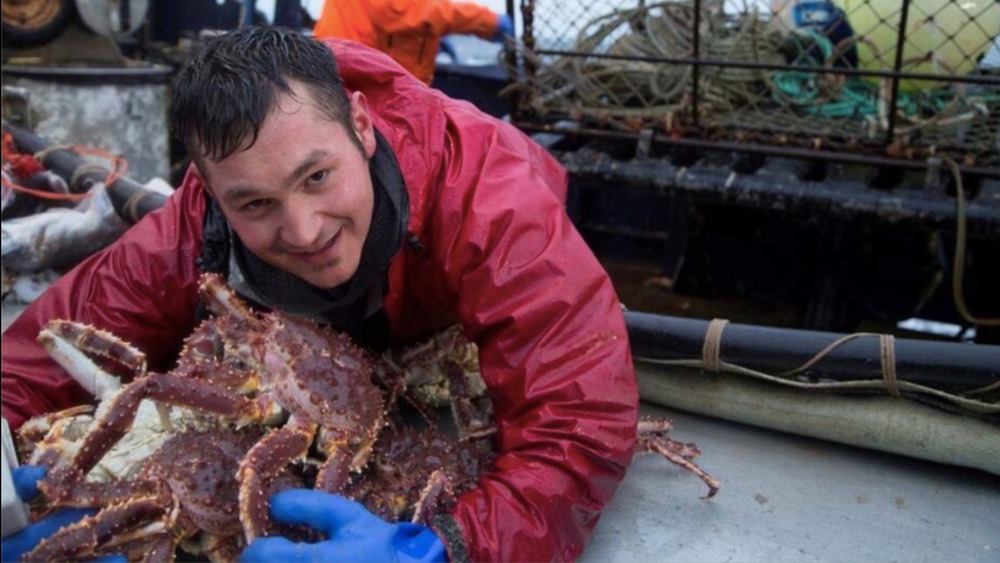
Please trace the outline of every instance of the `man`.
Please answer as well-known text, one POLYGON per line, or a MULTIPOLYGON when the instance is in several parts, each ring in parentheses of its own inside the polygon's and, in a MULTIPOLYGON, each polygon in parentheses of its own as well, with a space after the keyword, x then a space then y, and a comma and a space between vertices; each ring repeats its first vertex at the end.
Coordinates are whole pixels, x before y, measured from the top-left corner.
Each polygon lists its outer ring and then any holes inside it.
MULTIPOLYGON (((49 318, 73 318, 119 334, 146 351, 151 368, 165 370, 196 322, 198 276, 204 271, 223 272, 233 287, 257 303, 330 323, 369 347, 403 342, 459 322, 479 348, 481 368, 495 412, 497 457, 492 471, 426 530, 394 528, 342 498, 302 490, 273 501, 276 519, 304 518, 333 532, 347 520, 355 534, 342 544, 330 539, 315 557, 361 553, 413 557, 411 548, 432 555, 436 544, 453 560, 569 560, 579 556, 632 458, 639 400, 623 316, 611 282, 564 213, 566 173, 547 152, 513 127, 424 86, 383 54, 350 42, 319 42, 278 28, 243 28, 212 40, 180 71, 172 92, 173 130, 186 142, 195 164, 167 204, 130 229, 116 244, 71 271, 27 309, 3 337, 3 414, 16 428, 29 416, 87 401, 85 393, 53 364, 33 339, 49 318)), ((257 549, 298 549, 265 537, 247 550, 264 559, 257 549)))
POLYGON ((474 34, 482 39, 498 42, 513 34, 513 24, 508 14, 498 14, 483 6, 472 2, 453 2, 449 0, 329 0, 324 2, 323 9, 313 31, 314 36, 321 39, 336 38, 353 40, 385 52, 420 80, 429 85, 433 79, 438 50, 442 47, 454 58, 455 54, 449 43, 441 41, 443 36, 451 34, 474 34))

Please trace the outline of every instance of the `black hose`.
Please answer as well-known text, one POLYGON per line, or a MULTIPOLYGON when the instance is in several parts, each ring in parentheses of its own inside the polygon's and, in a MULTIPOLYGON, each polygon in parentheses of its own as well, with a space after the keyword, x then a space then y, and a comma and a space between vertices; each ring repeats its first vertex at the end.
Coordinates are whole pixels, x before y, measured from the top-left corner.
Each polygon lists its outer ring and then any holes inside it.
MULTIPOLYGON (((966 390, 984 387, 1000 382, 1000 346, 910 339, 895 339, 895 364, 898 379, 945 391, 966 390)), ((737 324, 726 325, 721 337, 720 354, 722 361, 773 375, 799 367, 844 334, 737 324)), ((709 321, 629 311, 625 313, 633 356, 661 360, 700 360, 709 321)), ((803 373, 806 377, 843 381, 866 379, 882 379, 879 342, 877 338, 860 338, 845 342, 803 373)))
MULTIPOLYGON (((110 175, 108 170, 91 164, 69 149, 52 149, 51 143, 29 131, 4 122, 1 129, 13 136, 14 141, 20 153, 37 154, 44 151, 43 166, 66 180, 71 191, 75 193, 85 193, 96 182, 103 182, 110 175)), ((106 188, 116 213, 129 224, 133 224, 150 212, 162 207, 168 197, 148 189, 127 177, 119 177, 106 188)))

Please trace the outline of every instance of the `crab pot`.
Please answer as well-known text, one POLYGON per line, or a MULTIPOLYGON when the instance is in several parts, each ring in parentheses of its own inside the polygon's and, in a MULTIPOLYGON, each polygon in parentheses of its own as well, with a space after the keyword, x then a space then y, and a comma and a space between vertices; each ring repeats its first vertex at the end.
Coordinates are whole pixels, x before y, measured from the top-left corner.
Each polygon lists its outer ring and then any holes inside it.
POLYGON ((736 143, 750 150, 806 148, 817 157, 835 158, 843 154, 919 162, 931 156, 947 155, 973 170, 1000 166, 1000 95, 996 89, 1000 84, 1000 1, 944 2, 937 0, 758 0, 742 1, 676 0, 664 2, 629 0, 534 0, 521 2, 523 33, 517 78, 516 118, 528 127, 571 130, 584 137, 591 131, 628 132, 641 143, 698 140, 719 144, 736 143))
POLYGON ((508 71, 512 123, 542 139, 570 174, 569 213, 586 241, 605 264, 621 264, 670 281, 672 295, 739 300, 792 319, 798 328, 851 333, 867 320, 893 324, 914 317, 975 329, 976 341, 997 343, 995 332, 968 319, 952 298, 956 270, 969 308, 981 319, 1000 316, 1000 261, 1000 79, 1000 0, 961 2, 933 0, 530 0, 510 3, 520 40, 508 71), (952 266, 961 252, 965 264, 952 266))
POLYGON ((56 145, 78 145, 100 149, 125 158, 128 163, 128 175, 143 184, 154 178, 170 178, 169 135, 167 121, 167 90, 171 67, 155 64, 122 67, 54 66, 19 64, 3 64, 4 86, 11 86, 28 93, 28 122, 35 133, 56 145))

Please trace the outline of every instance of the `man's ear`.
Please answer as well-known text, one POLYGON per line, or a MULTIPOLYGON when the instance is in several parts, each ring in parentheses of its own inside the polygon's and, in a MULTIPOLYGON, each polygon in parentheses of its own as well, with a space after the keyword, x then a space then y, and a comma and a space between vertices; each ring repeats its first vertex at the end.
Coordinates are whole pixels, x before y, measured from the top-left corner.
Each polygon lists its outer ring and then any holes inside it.
POLYGON ((352 128, 354 132, 358 137, 364 149, 365 154, 369 159, 374 155, 376 147, 376 141, 374 133, 374 127, 366 99, 363 93, 356 91, 350 95, 351 121, 352 128))
POLYGON ((211 197, 215 197, 210 184, 198 165, 197 161, 192 160, 188 168, 188 174, 189 174, 203 185, 205 190, 211 197))

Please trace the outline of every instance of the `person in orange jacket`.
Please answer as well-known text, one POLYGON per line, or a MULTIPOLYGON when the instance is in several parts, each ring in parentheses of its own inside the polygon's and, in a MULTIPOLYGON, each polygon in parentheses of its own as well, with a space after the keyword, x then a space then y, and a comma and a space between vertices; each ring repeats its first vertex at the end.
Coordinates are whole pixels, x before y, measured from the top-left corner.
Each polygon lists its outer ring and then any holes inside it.
POLYGON ((470 2, 453 2, 449 0, 327 0, 312 33, 319 39, 336 38, 356 41, 384 52, 424 83, 432 84, 436 59, 443 36, 451 34, 471 34, 490 41, 501 42, 505 36, 513 36, 513 24, 508 14, 498 14, 483 6, 470 2))
POLYGON ((271 516, 285 524, 307 524, 326 533, 326 540, 304 546, 278 536, 256 539, 243 554, 244 560, 571 561, 580 556, 625 474, 635 449, 639 399, 624 315, 611 280, 566 214, 567 172, 552 155, 517 128, 423 84, 381 52, 348 40, 316 41, 288 29, 247 26, 209 40, 178 73, 171 92, 171 131, 185 142, 194 162, 178 190, 113 244, 67 273, 27 308, 2 336, 2 415, 15 429, 30 417, 94 400, 35 340, 48 319, 72 319, 121 336, 145 352, 150 371, 170 371, 182 341, 200 322, 199 276, 208 271, 223 277, 238 293, 263 308, 311 318, 342 331, 370 350, 406 345, 456 324, 478 346, 480 367, 494 409, 496 460, 451 506, 418 525, 388 523, 352 501, 318 490, 290 490, 270 498, 271 516))

